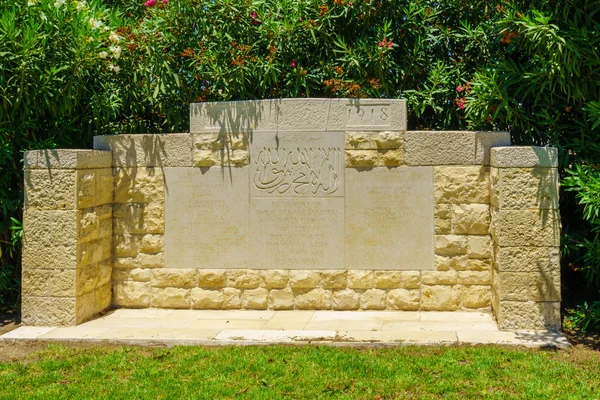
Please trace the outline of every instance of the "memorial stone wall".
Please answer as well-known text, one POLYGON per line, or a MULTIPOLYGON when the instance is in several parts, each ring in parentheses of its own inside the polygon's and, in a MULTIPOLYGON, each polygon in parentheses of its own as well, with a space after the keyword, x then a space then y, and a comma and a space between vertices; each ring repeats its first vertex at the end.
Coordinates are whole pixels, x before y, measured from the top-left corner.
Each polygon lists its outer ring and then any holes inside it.
POLYGON ((368 99, 281 99, 275 100, 192 104, 190 112, 190 133, 96 136, 93 150, 39 150, 25 153, 26 180, 23 270, 23 321, 27 324, 77 324, 108 307, 210 309, 465 311, 493 310, 502 329, 557 329, 560 325, 558 182, 555 148, 511 147, 508 132, 438 131, 406 131, 406 103, 402 100, 368 99))

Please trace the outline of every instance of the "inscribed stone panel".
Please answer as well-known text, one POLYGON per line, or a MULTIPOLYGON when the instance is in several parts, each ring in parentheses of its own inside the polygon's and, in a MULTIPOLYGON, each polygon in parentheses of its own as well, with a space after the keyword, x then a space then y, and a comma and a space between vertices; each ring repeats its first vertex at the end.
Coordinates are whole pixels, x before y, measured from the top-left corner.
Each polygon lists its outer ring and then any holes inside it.
POLYGON ((250 264, 252 268, 271 269, 344 269, 344 199, 340 197, 325 198, 320 197, 271 198, 259 197, 250 199, 250 264))
POLYGON ((165 206, 165 268, 248 268, 248 168, 212 168, 205 170, 197 168, 165 168, 166 189, 165 206))
POLYGON ((255 197, 295 197, 302 196, 321 197, 344 196, 344 132, 286 132, 284 133, 254 133, 250 147, 250 196, 255 197))
POLYGON ((433 237, 434 228, 433 211, 433 171, 431 167, 399 167, 390 169, 384 168, 377 168, 365 170, 357 169, 346 169, 346 268, 353 269, 431 270, 434 264, 433 237))

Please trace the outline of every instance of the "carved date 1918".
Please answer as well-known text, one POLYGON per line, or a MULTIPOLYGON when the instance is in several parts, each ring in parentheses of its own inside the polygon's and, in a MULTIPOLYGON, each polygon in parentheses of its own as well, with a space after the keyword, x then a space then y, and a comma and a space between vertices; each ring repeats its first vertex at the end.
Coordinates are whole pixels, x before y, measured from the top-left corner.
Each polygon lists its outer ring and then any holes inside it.
POLYGON ((387 123, 383 121, 385 121, 389 118, 388 111, 388 106, 375 105, 371 106, 363 106, 359 107, 349 106, 348 109, 348 124, 353 125, 382 125, 387 123))

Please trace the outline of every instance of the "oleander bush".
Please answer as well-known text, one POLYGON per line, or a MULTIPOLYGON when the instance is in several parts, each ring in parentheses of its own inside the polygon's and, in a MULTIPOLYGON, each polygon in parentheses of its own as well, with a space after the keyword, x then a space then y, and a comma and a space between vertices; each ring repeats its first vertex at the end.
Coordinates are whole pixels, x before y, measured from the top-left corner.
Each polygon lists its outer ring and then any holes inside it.
POLYGON ((6 0, 0 3, 0 91, 0 128, 2 152, 0 156, 1 241, 0 288, 4 304, 14 304, 18 292, 19 246, 22 194, 21 155, 25 148, 90 146, 93 134, 187 131, 190 102, 290 97, 404 97, 409 103, 409 129, 510 129, 514 143, 558 146, 561 172, 571 190, 562 195, 565 261, 592 287, 599 285, 600 245, 584 196, 598 196, 588 176, 594 176, 600 153, 598 138, 600 119, 599 3, 582 0, 521 1, 411 0, 145 0, 94 0, 6 0))

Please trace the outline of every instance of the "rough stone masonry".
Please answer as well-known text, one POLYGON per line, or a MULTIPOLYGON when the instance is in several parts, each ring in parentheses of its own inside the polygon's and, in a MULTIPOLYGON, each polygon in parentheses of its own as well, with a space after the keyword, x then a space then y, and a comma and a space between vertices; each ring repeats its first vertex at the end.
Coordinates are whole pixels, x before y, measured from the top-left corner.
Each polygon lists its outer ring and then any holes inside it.
POLYGON ((280 99, 273 100, 191 104, 190 133, 95 136, 93 150, 40 150, 26 152, 23 269, 23 323, 31 325, 77 325, 111 306, 127 308, 400 310, 441 311, 493 310, 501 329, 560 329, 560 273, 557 154, 554 148, 511 147, 508 132, 438 131, 406 131, 406 101, 378 99, 280 99))

